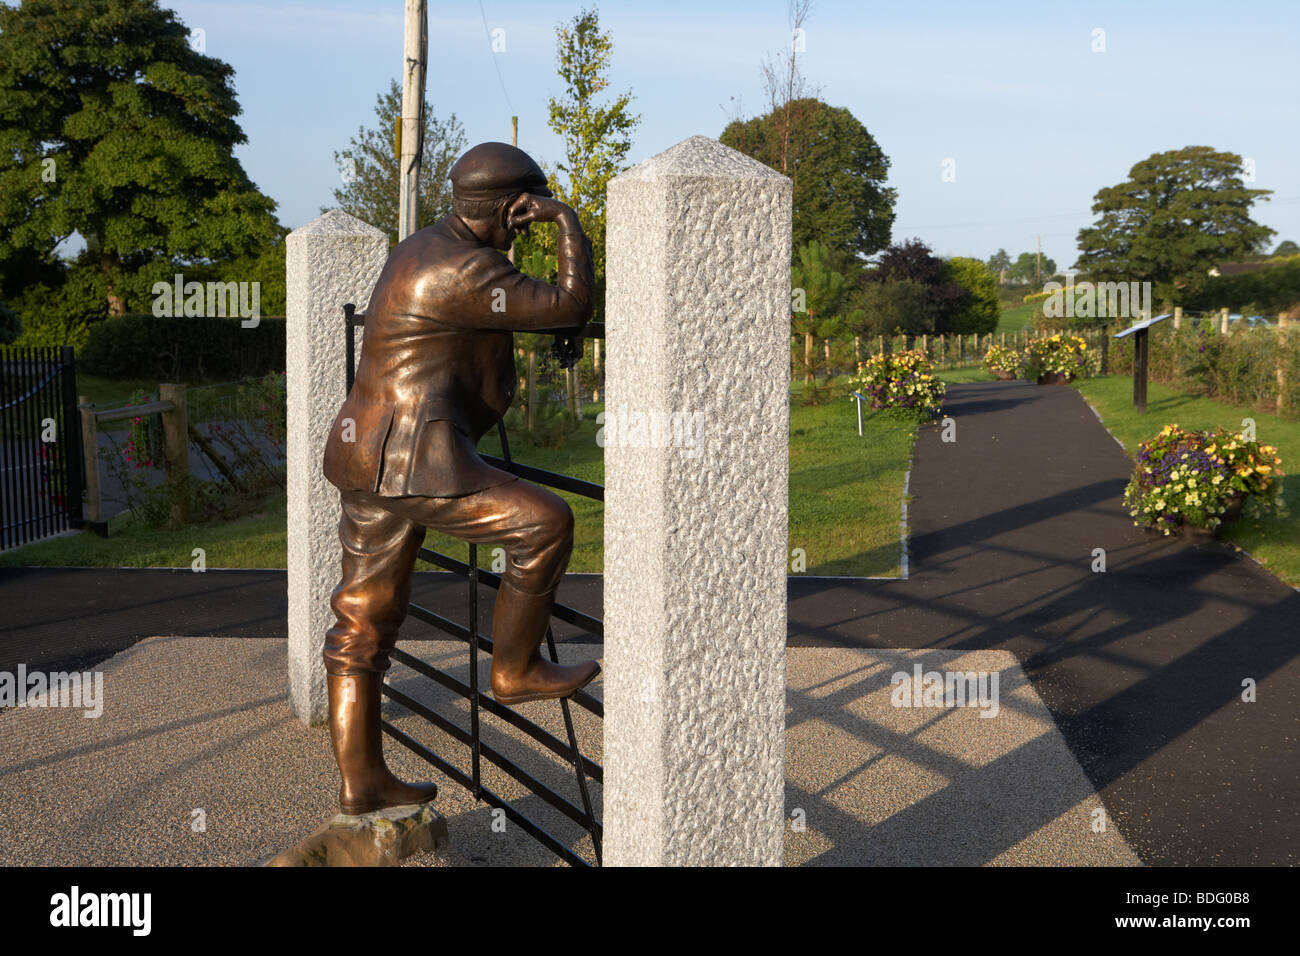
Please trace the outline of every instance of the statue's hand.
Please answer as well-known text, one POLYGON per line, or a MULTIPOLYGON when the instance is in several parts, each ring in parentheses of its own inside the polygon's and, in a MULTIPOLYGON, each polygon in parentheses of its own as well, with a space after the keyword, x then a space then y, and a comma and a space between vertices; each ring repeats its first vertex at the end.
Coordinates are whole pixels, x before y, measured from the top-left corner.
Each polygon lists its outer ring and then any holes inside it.
POLYGON ((528 225, 534 221, 557 222, 568 216, 574 216, 573 210, 568 206, 552 198, 523 193, 512 203, 507 212, 507 225, 513 229, 525 232, 528 225))
POLYGON ((552 345, 552 351, 563 368, 571 368, 582 357, 584 349, 582 336, 561 336, 557 335, 552 345))

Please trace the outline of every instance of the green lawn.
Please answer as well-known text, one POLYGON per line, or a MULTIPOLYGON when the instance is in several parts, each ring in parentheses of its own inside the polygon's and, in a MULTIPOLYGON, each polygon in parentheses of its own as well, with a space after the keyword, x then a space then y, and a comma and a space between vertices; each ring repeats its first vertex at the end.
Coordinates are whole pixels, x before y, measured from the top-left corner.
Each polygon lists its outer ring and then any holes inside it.
POLYGON ((194 525, 175 531, 152 528, 131 521, 126 514, 110 519, 108 539, 88 533, 75 533, 28 545, 0 555, 0 566, 113 567, 188 567, 194 562, 193 549, 203 548, 205 565, 210 568, 284 568, 286 564, 286 510, 284 497, 272 501, 265 511, 227 522, 209 525, 194 525))
POLYGON ((1035 305, 1031 303, 1005 309, 1000 313, 999 322, 995 332, 1018 332, 1029 327, 1035 305))
MULTIPOLYGON (((1148 383, 1148 413, 1140 416, 1132 407, 1132 377, 1113 376, 1083 380, 1075 386, 1096 410, 1112 434, 1120 440, 1132 456, 1139 443, 1155 436, 1167 423, 1195 429, 1209 429, 1217 425, 1240 431, 1244 417, 1254 418, 1258 440, 1278 447, 1284 472, 1300 472, 1300 423, 1207 398, 1189 396, 1158 383, 1148 383)), ((1290 585, 1300 586, 1300 476, 1283 480, 1287 514, 1254 515, 1247 513, 1223 530, 1221 538, 1246 550, 1290 585)))
POLYGON ((953 384, 984 381, 997 381, 996 377, 981 366, 973 366, 971 367, 954 369, 940 370, 937 373, 940 379, 947 384, 953 384))
MULTIPOLYGON (((789 547, 805 550, 807 574, 862 576, 896 575, 900 569, 899 523, 902 488, 916 430, 916 423, 884 413, 864 413, 864 436, 858 437, 854 402, 840 398, 819 406, 791 406, 789 547)), ((108 540, 83 533, 36 543, 0 556, 0 566, 189 567, 194 547, 205 548, 207 567, 284 567, 286 558, 285 504, 282 498, 267 511, 227 523, 168 531, 134 525, 124 516, 113 519, 108 540)), ((562 449, 514 448, 516 459, 541 468, 603 484, 603 450, 595 442, 596 424, 588 419, 562 449)), ((576 515, 575 547, 570 569, 582 573, 602 570, 603 504, 565 493, 576 515)), ((430 533, 427 544, 465 561, 467 545, 430 533)), ((481 443, 484 453, 500 454, 494 436, 481 443)), ((480 548, 480 564, 491 566, 491 548, 480 548)))
POLYGON ((105 378, 80 372, 76 375, 78 393, 89 397, 99 410, 123 407, 132 393, 138 389, 142 389, 150 394, 156 394, 158 387, 157 381, 143 379, 133 380, 105 378))

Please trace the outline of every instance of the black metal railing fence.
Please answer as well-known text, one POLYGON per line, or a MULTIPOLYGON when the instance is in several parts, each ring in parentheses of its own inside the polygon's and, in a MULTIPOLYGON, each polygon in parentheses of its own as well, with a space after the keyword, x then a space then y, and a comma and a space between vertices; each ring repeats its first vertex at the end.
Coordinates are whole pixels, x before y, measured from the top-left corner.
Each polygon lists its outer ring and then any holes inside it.
POLYGON ((0 549, 5 549, 82 526, 82 455, 73 348, 69 347, 24 347, 0 346, 0 549))

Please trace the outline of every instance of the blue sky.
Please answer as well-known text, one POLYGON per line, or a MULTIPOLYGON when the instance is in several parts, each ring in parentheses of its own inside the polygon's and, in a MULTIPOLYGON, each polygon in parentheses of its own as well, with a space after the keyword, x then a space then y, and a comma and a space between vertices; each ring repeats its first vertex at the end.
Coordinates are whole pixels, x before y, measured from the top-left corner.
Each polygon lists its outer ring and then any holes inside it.
MULTIPOLYGON (((805 73, 828 103, 848 108, 867 127, 892 161, 889 183, 899 191, 894 239, 918 236, 941 254, 986 257, 1001 246, 1013 255, 1033 249, 1036 235, 1061 267, 1074 262, 1076 231, 1093 220, 1088 209, 1098 188, 1123 181, 1131 165, 1155 152, 1197 144, 1232 151, 1254 160, 1257 187, 1275 190, 1272 202, 1256 205, 1256 219, 1300 242, 1300 74, 1295 57, 1300 11, 1296 0, 1258 0, 1250 4, 1133 0, 1117 3, 815 2, 806 29, 805 73), (955 160, 956 181, 942 181, 944 160, 955 160), (1104 30, 1105 52, 1092 52, 1095 29, 1104 30)), ((278 202, 281 221, 294 228, 314 218, 339 182, 333 156, 362 125, 373 126, 375 97, 401 69, 403 0, 164 0, 189 27, 204 29, 207 53, 233 65, 247 143, 237 153, 253 180, 278 202)), ((632 89, 642 120, 629 158, 636 163, 694 134, 719 135, 737 98, 747 116, 763 111, 759 61, 788 42, 785 0, 613 2, 595 3, 614 41, 612 89, 632 89)), ((457 114, 470 142, 509 139, 511 112, 520 116, 520 145, 541 160, 559 159, 561 142, 545 125, 547 99, 561 91, 554 69, 554 27, 580 10, 581 2, 429 1, 430 100, 438 115, 457 114), (505 29, 506 52, 492 54, 486 27, 505 29)))

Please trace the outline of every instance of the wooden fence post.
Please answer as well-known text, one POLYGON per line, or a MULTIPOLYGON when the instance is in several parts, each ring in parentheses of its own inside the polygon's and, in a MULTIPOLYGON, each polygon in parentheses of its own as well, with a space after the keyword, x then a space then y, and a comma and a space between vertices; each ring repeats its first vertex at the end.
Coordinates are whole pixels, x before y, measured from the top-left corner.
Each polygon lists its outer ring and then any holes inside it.
POLYGON ((1183 308, 1178 306, 1174 307, 1172 320, 1173 324, 1173 329, 1176 331, 1180 329, 1183 315, 1183 308))
POLYGON ((171 505, 170 527, 177 528, 184 526, 189 520, 189 440, 186 389, 185 384, 159 384, 159 401, 171 403, 172 408, 161 413, 163 429, 166 479, 170 487, 171 505))
POLYGON ((535 421, 537 376, 536 350, 530 348, 527 354, 526 367, 526 394, 525 426, 528 433, 533 433, 535 421))
POLYGON ((1227 335, 1229 330, 1229 309, 1225 307, 1220 310, 1220 335, 1227 335))
POLYGON ((1279 415, 1284 412, 1287 383, 1286 378, 1286 350, 1287 328, 1290 321, 1287 315, 1279 313, 1277 333, 1277 366, 1276 373, 1277 387, 1276 410, 1279 415))
POLYGON ((86 527, 101 537, 107 537, 107 522, 103 519, 99 465, 97 435, 97 423, 95 406, 88 396, 79 395, 78 400, 81 419, 83 454, 85 475, 86 515, 86 527))

